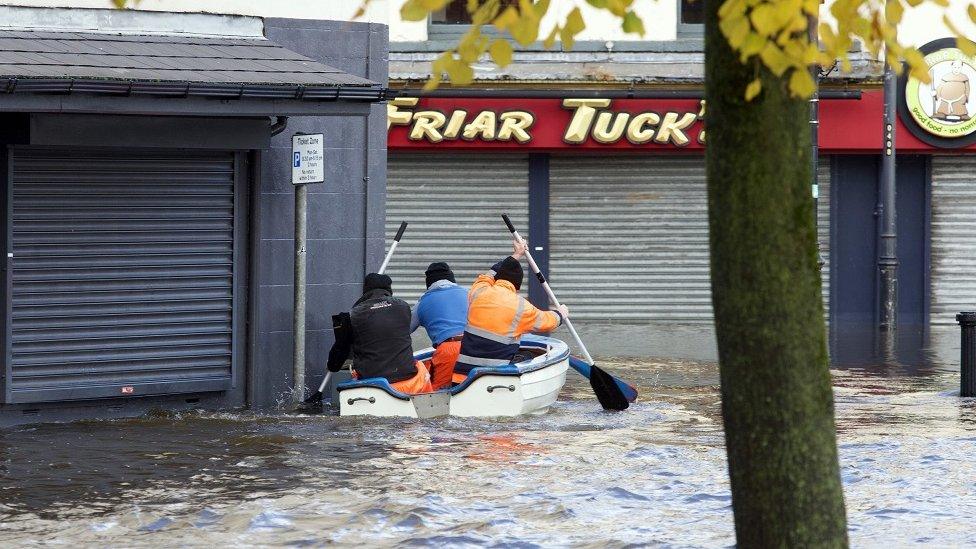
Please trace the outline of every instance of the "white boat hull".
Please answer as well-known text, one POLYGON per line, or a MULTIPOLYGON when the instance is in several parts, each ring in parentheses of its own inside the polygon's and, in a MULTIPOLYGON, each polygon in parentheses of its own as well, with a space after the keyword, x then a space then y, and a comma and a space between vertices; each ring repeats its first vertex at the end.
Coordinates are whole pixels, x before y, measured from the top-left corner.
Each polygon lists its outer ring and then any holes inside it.
MULTIPOLYGON (((405 395, 392 390, 384 380, 364 380, 360 382, 347 382, 339 386, 339 406, 341 416, 362 416, 426 418, 448 415, 460 417, 504 417, 544 413, 555 401, 565 382, 569 363, 568 348, 564 342, 550 338, 526 336, 522 346, 539 349, 545 349, 545 353, 526 362, 504 367, 476 369, 468 382, 454 389, 419 395, 405 395)), ((429 358, 432 349, 416 353, 418 360, 429 358)))

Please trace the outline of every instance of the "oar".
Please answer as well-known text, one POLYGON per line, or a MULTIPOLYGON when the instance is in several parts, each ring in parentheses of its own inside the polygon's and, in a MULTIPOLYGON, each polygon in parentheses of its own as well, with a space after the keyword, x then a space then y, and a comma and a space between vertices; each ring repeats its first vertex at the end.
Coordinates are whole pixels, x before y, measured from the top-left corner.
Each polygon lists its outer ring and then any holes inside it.
MULTIPOLYGON (((377 273, 383 275, 407 227, 407 222, 403 221, 400 226, 388 251, 377 273)), ((323 393, 332 375, 331 371, 326 370, 324 378, 316 392, 304 401, 305 404, 317 404, 322 402, 323 398, 323 393)))
MULTIPOLYGON (((585 358, 585 363, 572 357, 569 362, 571 367, 588 379, 600 403, 604 409, 613 410, 623 410, 628 408, 630 402, 636 401, 637 391, 630 385, 618 379, 596 366, 592 358, 568 317, 562 320, 569 330, 585 358)), ((526 246, 526 258, 533 272, 545 290, 552 304, 558 308, 560 304, 544 276, 526 246)), ((502 213, 502 218, 515 239, 524 242, 522 238, 507 215, 502 213)))

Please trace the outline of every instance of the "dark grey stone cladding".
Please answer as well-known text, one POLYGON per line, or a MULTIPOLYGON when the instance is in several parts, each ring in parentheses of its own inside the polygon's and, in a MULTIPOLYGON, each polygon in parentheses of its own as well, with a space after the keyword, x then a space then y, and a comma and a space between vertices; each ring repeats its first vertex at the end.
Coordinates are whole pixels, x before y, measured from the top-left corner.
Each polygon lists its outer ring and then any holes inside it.
MULTIPOLYGON (((271 148, 265 152, 259 187, 252 195, 257 203, 252 207, 253 277, 249 403, 256 408, 272 406, 282 402, 291 385, 292 348, 294 191, 290 182, 291 137, 295 132, 324 133, 327 162, 326 183, 309 187, 307 319, 307 382, 312 391, 322 379, 329 349, 332 343, 331 315, 348 309, 360 294, 363 275, 378 268, 384 252, 385 189, 386 183, 386 113, 384 104, 372 104, 367 117, 357 115, 320 117, 292 117, 285 131, 272 139, 271 148)), ((280 19, 265 19, 265 34, 270 40, 317 61, 385 85, 387 81, 388 27, 378 24, 280 19)))

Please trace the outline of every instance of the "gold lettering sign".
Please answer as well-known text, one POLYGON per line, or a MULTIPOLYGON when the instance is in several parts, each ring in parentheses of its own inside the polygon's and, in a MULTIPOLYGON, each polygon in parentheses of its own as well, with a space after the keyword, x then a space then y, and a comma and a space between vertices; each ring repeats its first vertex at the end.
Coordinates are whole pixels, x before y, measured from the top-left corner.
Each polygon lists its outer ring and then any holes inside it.
MULTIPOLYGON (((696 122, 703 119, 705 111, 705 103, 702 99, 698 112, 665 112, 661 114, 653 112, 632 113, 611 111, 611 99, 587 99, 567 98, 562 101, 562 106, 574 112, 563 136, 563 141, 570 144, 582 144, 591 138, 600 144, 610 144, 618 142, 622 138, 635 145, 639 145, 651 142, 659 144, 672 144, 682 148, 689 144, 688 130, 696 122)), ((697 142, 705 144, 705 130, 701 129, 697 142)))
MULTIPOLYGON (((680 112, 675 111, 657 112, 651 111, 634 113, 612 110, 612 99, 598 98, 567 98, 562 101, 562 107, 573 112, 563 134, 563 142, 572 145, 585 144, 589 139, 601 144, 613 144, 625 140, 634 145, 652 143, 685 147, 691 142, 691 128, 705 117, 705 100, 700 101, 698 111, 680 112)), ((394 126, 407 126, 407 138, 412 141, 424 141, 434 144, 455 140, 527 143, 532 140, 531 130, 536 121, 535 114, 522 110, 501 111, 483 110, 473 112, 457 109, 448 113, 433 109, 417 110, 419 98, 402 97, 391 100, 387 105, 388 129, 394 126)), ((698 143, 705 144, 705 129, 701 128, 696 137, 698 143)))
POLYGON ((469 141, 514 141, 520 144, 531 142, 531 135, 529 131, 536 121, 532 113, 520 110, 504 111, 500 113, 490 110, 484 110, 474 113, 463 110, 454 110, 449 115, 437 110, 412 110, 419 102, 418 98, 401 97, 392 100, 387 104, 388 130, 393 126, 408 126, 408 139, 415 141, 426 141, 432 143, 462 139, 469 141))

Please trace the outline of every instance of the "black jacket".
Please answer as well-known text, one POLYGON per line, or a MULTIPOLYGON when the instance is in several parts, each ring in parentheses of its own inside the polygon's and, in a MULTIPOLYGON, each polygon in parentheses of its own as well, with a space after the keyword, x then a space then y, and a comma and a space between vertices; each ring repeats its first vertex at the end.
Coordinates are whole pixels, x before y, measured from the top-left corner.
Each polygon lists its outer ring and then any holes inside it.
POLYGON ((329 354, 328 370, 335 372, 339 370, 351 351, 353 358, 353 366, 360 379, 376 377, 383 377, 392 383, 412 378, 417 372, 413 355, 410 332, 411 309, 405 301, 393 297, 389 290, 377 289, 366 293, 358 300, 349 313, 333 317, 336 340, 329 354))

